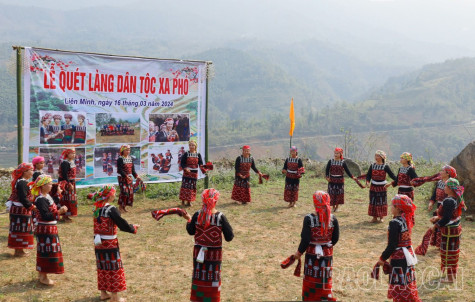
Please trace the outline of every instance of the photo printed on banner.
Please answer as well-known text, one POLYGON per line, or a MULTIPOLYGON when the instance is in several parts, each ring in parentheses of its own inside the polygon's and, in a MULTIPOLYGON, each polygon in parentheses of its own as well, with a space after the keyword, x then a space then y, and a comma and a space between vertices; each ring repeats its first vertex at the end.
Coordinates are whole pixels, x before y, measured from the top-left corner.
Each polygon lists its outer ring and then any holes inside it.
POLYGON ((40 130, 39 134, 40 138, 39 140, 41 145, 48 145, 77 144, 85 144, 86 140, 87 126, 86 117, 86 113, 82 112, 51 111, 44 111, 39 111, 40 120, 40 124, 39 126, 40 130))
POLYGON ((96 144, 109 143, 140 143, 140 115, 132 113, 96 113, 95 117, 96 131, 96 144))
MULTIPOLYGON (((63 159, 61 157, 62 152, 68 148, 45 148, 41 147, 43 148, 39 148, 39 154, 37 155, 44 157, 45 161, 45 165, 43 169, 44 173, 51 176, 54 179, 58 179, 59 173, 59 168, 63 159)), ((86 171, 86 163, 85 148, 81 148, 75 147, 76 155, 74 162, 76 167, 76 179, 84 179, 86 171)))
POLYGON ((150 175, 167 174, 178 174, 181 170, 180 163, 183 155, 186 151, 184 145, 174 145, 168 146, 157 146, 151 147, 148 151, 148 172, 150 175))
MULTIPOLYGON (((120 155, 119 152, 120 146, 112 146, 110 147, 102 147, 94 149, 94 156, 93 160, 94 164, 94 177, 99 178, 117 176, 117 161, 120 155)), ((131 151, 130 155, 134 164, 136 172, 140 174, 141 168, 140 151, 140 147, 131 147, 131 151)))
POLYGON ((189 114, 149 114, 149 142, 155 142, 159 143, 170 142, 187 142, 190 137, 190 118, 189 114))

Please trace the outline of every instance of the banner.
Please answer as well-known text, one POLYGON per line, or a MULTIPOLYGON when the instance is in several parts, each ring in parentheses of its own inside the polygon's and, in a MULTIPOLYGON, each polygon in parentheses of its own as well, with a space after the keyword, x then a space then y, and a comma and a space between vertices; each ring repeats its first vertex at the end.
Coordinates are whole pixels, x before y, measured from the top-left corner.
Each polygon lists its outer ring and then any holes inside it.
POLYGON ((128 143, 131 147, 131 154, 136 171, 145 182, 160 182, 181 181, 182 174, 180 166, 181 157, 188 149, 188 140, 195 139, 198 143, 198 150, 205 159, 206 98, 207 62, 199 61, 166 60, 126 57, 25 48, 25 61, 28 66, 24 75, 23 132, 23 160, 31 162, 33 157, 40 155, 45 158, 44 172, 57 179, 61 152, 68 147, 76 147, 77 186, 90 186, 117 183, 117 162, 120 146, 128 143))

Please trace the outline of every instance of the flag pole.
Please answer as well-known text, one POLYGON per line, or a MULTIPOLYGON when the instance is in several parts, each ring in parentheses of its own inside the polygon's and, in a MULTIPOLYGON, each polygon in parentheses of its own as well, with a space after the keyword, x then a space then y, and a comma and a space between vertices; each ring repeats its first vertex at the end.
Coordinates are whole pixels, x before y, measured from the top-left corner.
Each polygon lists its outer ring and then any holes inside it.
POLYGON ((291 98, 291 103, 289 112, 290 126, 289 137, 290 135, 290 147, 292 147, 292 141, 293 133, 295 126, 295 120, 294 109, 294 105, 293 98, 291 98))

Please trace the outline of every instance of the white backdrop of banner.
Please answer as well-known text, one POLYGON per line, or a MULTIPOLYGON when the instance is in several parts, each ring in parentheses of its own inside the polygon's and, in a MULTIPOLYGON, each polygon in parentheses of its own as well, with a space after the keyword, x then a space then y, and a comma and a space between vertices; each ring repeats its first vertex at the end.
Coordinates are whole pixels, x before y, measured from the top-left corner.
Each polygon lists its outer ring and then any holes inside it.
POLYGON ((25 58, 28 65, 24 77, 24 101, 23 105, 24 123, 23 160, 30 162, 34 156, 41 155, 46 160, 45 172, 57 177, 57 171, 60 163, 59 156, 65 147, 75 147, 77 154, 76 163, 79 169, 77 186, 93 186, 117 182, 116 162, 120 145, 129 144, 137 173, 147 182, 161 182, 180 181, 182 176, 179 166, 179 160, 184 150, 188 150, 188 140, 193 139, 198 142, 198 150, 205 159, 205 144, 206 82, 207 62, 199 61, 166 60, 126 57, 29 48, 25 48, 25 58))

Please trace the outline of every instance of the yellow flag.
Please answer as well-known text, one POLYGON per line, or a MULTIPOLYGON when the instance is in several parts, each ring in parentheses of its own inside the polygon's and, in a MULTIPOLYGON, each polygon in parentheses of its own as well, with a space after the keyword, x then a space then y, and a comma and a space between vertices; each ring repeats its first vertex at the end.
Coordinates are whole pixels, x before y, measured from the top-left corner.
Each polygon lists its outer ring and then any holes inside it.
POLYGON ((295 123, 294 108, 293 98, 292 97, 291 102, 289 115, 290 121, 290 128, 289 135, 292 136, 293 136, 293 132, 295 127, 295 123))

